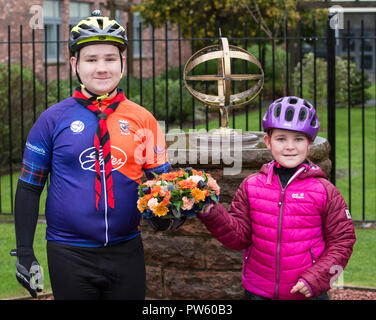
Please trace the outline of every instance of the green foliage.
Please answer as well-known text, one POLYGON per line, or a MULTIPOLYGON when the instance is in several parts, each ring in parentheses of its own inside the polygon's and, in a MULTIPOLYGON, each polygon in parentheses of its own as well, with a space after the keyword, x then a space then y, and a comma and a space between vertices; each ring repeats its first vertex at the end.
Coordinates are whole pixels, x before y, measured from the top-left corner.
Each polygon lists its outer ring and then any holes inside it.
MULTIPOLYGON (((0 241, 1 245, 0 250, 0 258, 2 262, 0 265, 0 299, 8 299, 14 297, 31 297, 27 290, 22 287, 18 282, 15 275, 16 271, 15 265, 16 257, 10 257, 9 253, 11 249, 16 248, 15 231, 13 223, 0 223, 0 241)), ((51 287, 48 267, 46 249, 46 242, 45 238, 46 228, 46 224, 38 223, 36 229, 33 248, 37 259, 43 269, 44 283, 43 293, 41 294, 51 292, 51 287)))
POLYGON ((182 32, 185 37, 190 36, 193 28, 195 35, 202 38, 205 34, 205 25, 207 37, 218 37, 218 28, 220 27, 222 31, 222 35, 230 36, 244 36, 244 27, 253 25, 253 28, 245 30, 249 35, 254 36, 257 34, 257 23, 261 24, 263 29, 270 31, 273 25, 275 31, 279 30, 279 34, 283 33, 284 22, 287 22, 289 28, 294 28, 300 19, 304 22, 303 29, 312 29, 312 22, 314 18, 319 25, 325 23, 327 15, 326 10, 297 10, 297 0, 272 0, 268 1, 260 0, 166 0, 162 1, 158 0, 144 0, 142 3, 134 7, 135 12, 139 12, 146 24, 153 24, 157 27, 164 26, 165 22, 169 21, 173 24, 180 23, 182 32))
MULTIPOLYGON (((283 96, 283 87, 282 82, 286 82, 282 77, 284 72, 283 65, 286 58, 286 51, 281 48, 281 46, 275 46, 274 50, 274 76, 273 74, 273 50, 272 45, 269 44, 262 47, 262 56, 260 60, 264 71, 264 86, 263 93, 264 99, 272 99, 273 89, 273 75, 274 77, 275 97, 283 96)), ((258 47, 255 45, 248 48, 249 52, 253 53, 258 58, 258 47)))
MULTIPOLYGON (((350 84, 350 106, 354 107, 360 105, 362 101, 361 92, 362 83, 361 72, 357 70, 354 62, 348 63, 347 59, 336 57, 336 107, 345 107, 348 103, 348 87, 350 84), (350 70, 350 81, 348 84, 348 67, 350 70)), ((309 53, 304 56, 302 63, 302 73, 303 97, 312 102, 314 101, 314 53, 309 53)), ((316 94, 317 104, 316 109, 320 109, 326 106, 327 92, 327 62, 321 58, 316 58, 316 94)), ((301 82, 300 77, 300 63, 294 68, 293 79, 296 95, 302 95, 299 91, 301 82)), ((364 74, 364 97, 365 101, 371 98, 367 90, 371 85, 367 74, 364 74)))
MULTIPOLYGON (((2 165, 9 162, 11 145, 12 147, 12 162, 18 162, 21 160, 24 146, 22 142, 29 131, 32 125, 42 108, 40 101, 34 101, 34 87, 33 74, 31 68, 25 67, 21 68, 19 64, 11 64, 10 69, 10 94, 9 91, 8 65, 0 62, 0 83, 4 84, 0 88, 0 97, 1 101, 0 108, 0 164, 2 165), (21 70, 22 72, 22 79, 23 89, 21 92, 21 70), (9 134, 11 134, 11 142, 9 139, 9 134), (10 110, 8 106, 10 98, 10 110), (9 115, 11 119, 9 122, 9 115)), ((42 97, 43 87, 39 80, 35 78, 35 97, 42 97)))
POLYGON ((240 10, 239 6, 234 6, 235 0, 216 0, 212 1, 204 0, 167 0, 163 1, 155 0, 147 0, 135 7, 135 11, 139 12, 146 24, 153 24, 157 27, 164 26, 165 22, 169 21, 174 24, 181 23, 181 27, 182 33, 186 36, 191 34, 192 26, 195 31, 195 34, 201 37, 204 36, 204 25, 207 25, 207 34, 210 38, 218 36, 218 27, 220 26, 223 32, 229 33, 231 26, 235 24, 241 16, 244 22, 244 10, 240 10))
MULTIPOLYGON (((178 125, 180 122, 180 115, 182 115, 183 122, 187 121, 191 118, 192 112, 192 99, 190 95, 184 87, 184 84, 180 82, 178 75, 178 68, 171 68, 168 73, 169 77, 167 82, 168 88, 167 94, 168 102, 166 99, 166 82, 165 73, 155 78, 155 88, 153 92, 153 80, 150 78, 142 80, 142 106, 149 110, 153 114, 153 107, 155 110, 155 119, 163 121, 167 121, 167 111, 168 113, 168 123, 178 125), (154 106, 153 103, 153 93, 155 95, 154 106), (180 97, 180 91, 182 94, 180 97)), ((126 92, 128 98, 141 105, 140 83, 139 79, 132 77, 129 80, 129 93, 126 92)), ((123 79, 119 86, 125 89, 127 88, 126 79, 123 79)), ((196 119, 201 117, 200 112, 198 112, 196 119)))

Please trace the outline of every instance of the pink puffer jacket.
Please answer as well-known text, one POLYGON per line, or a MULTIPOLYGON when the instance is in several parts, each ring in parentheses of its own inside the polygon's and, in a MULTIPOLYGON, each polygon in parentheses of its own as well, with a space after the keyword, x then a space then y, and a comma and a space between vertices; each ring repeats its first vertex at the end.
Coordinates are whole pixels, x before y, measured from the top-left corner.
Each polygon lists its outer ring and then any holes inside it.
POLYGON ((207 213, 198 215, 215 238, 228 247, 235 250, 244 250, 242 285, 250 292, 272 299, 306 299, 300 292, 291 295, 290 291, 299 279, 306 283, 313 296, 317 295, 328 290, 335 276, 338 276, 338 270, 344 269, 351 255, 356 238, 352 221, 344 199, 334 185, 325 179, 325 174, 319 167, 311 163, 301 165, 283 190, 278 177, 273 171, 274 161, 263 166, 258 174, 252 175, 243 181, 234 198, 228 213, 220 204, 216 205, 207 213))

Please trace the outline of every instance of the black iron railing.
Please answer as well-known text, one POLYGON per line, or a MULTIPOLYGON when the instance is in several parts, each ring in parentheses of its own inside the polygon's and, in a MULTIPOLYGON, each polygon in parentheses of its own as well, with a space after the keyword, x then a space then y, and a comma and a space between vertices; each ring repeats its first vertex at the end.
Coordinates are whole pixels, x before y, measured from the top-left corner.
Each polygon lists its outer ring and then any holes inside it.
MULTIPOLYGON (((235 128, 260 131, 263 113, 270 102, 282 95, 298 95, 309 99, 320 111, 321 130, 318 134, 325 136, 332 147, 330 157, 333 166, 331 180, 337 185, 344 196, 357 221, 376 221, 376 139, 375 135, 376 121, 375 109, 376 101, 376 20, 374 25, 365 27, 362 21, 359 34, 355 36, 349 22, 338 35, 328 26, 324 32, 318 32, 315 21, 312 26, 312 34, 302 36, 302 24, 298 24, 298 36, 291 36, 286 23, 282 34, 269 36, 263 35, 259 26, 244 25, 243 36, 228 36, 230 43, 252 51, 264 67, 265 77, 265 86, 262 94, 243 110, 232 111, 229 124, 235 128), (372 67, 365 66, 365 57, 371 43, 372 50, 372 67), (360 63, 354 68, 351 63, 354 56, 360 56, 360 63), (308 54, 311 54, 312 69, 307 69, 308 54), (338 87, 338 78, 345 74, 345 81, 338 87), (344 69, 338 70, 338 59, 340 55, 344 69), (354 51, 353 46, 360 43, 360 50, 354 51), (325 64, 325 79, 320 78, 325 64), (251 30, 256 30, 255 35, 251 37, 251 30), (337 98, 341 90, 342 98, 337 98)), ((1 75, 2 87, 0 94, 2 101, 0 121, 0 164, 0 214, 10 214, 14 212, 14 199, 18 172, 27 135, 32 125, 43 111, 56 102, 70 96, 77 83, 72 75, 67 56, 62 61, 61 56, 67 55, 67 40, 60 39, 60 31, 57 27, 56 41, 48 41, 45 33, 32 30, 26 34, 21 25, 19 30, 7 29, 8 38, 0 42, 1 75), (56 46, 57 56, 55 61, 48 60, 47 45, 56 46)), ((203 128, 208 130, 219 125, 218 114, 213 114, 187 94, 182 81, 185 55, 192 54, 204 46, 217 43, 218 39, 211 38, 205 33, 204 37, 196 37, 193 25, 190 37, 182 37, 179 25, 172 37, 167 24, 156 34, 157 29, 150 27, 146 37, 141 25, 138 39, 129 39, 138 43, 138 58, 134 58, 134 73, 130 73, 131 69, 127 58, 127 72, 121 84, 128 98, 146 107, 160 120, 164 120, 167 131, 173 128, 187 129, 192 128, 203 128), (149 50, 145 57, 145 47, 149 50)), ((244 73, 249 73, 250 66, 246 63, 241 65, 234 62, 232 68, 242 68, 244 73)), ((209 74, 211 66, 205 63, 202 71, 209 74)), ((210 91, 210 85, 206 84, 203 90, 210 91)))

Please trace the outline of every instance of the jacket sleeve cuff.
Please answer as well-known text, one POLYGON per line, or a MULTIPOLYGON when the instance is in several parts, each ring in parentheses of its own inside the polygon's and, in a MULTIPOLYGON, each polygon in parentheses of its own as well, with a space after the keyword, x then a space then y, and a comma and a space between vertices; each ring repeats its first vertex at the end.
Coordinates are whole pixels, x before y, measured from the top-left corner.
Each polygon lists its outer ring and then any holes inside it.
POLYGON ((205 212, 205 210, 202 211, 197 214, 199 218, 203 218, 209 215, 212 210, 215 206, 214 204, 208 204, 211 206, 210 209, 205 212))
POLYGON ((311 287, 307 281, 303 278, 299 278, 298 282, 299 281, 300 281, 304 283, 308 289, 311 295, 312 298, 314 295, 313 291, 311 287))

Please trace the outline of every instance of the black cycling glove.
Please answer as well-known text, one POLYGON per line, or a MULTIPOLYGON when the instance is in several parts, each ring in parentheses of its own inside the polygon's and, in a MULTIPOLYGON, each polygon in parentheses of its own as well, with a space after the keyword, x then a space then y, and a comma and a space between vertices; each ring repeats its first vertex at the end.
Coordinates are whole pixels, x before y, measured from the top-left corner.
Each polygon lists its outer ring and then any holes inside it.
POLYGON ((33 249, 29 248, 20 248, 17 250, 14 249, 10 251, 11 256, 16 256, 18 257, 15 264, 16 268, 16 278, 19 283, 26 289, 27 289, 33 298, 37 298, 37 292, 41 292, 43 288, 43 274, 42 269, 34 255, 33 249))

